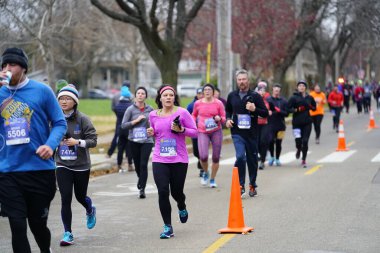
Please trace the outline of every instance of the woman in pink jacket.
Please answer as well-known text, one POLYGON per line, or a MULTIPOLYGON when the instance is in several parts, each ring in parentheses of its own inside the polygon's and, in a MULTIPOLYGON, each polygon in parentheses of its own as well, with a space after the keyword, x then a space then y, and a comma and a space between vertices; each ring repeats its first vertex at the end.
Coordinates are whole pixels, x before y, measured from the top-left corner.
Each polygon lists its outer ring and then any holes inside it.
POLYGON ((219 166, 219 162, 223 138, 222 125, 226 120, 225 109, 223 103, 218 99, 214 98, 215 87, 211 84, 204 84, 203 91, 204 97, 201 99, 196 101, 194 106, 193 115, 194 120, 197 122, 198 130, 198 143, 199 155, 202 167, 204 171, 203 175, 201 179, 201 184, 205 186, 208 184, 209 177, 208 166, 209 145, 211 141, 212 149, 212 160, 210 186, 212 188, 216 188, 217 186, 215 179, 219 166))
POLYGON ((170 193, 177 203, 181 223, 186 223, 188 218, 188 213, 185 202, 185 195, 183 191, 189 162, 185 141, 185 137, 196 137, 197 131, 195 123, 189 112, 186 109, 179 107, 178 96, 174 88, 166 84, 159 89, 156 99, 158 110, 150 111, 149 118, 151 127, 147 129, 147 135, 155 137, 155 143, 152 160, 153 175, 158 190, 160 211, 164 222, 164 230, 160 235, 160 239, 167 239, 174 236, 171 218, 171 207, 169 197, 170 193))

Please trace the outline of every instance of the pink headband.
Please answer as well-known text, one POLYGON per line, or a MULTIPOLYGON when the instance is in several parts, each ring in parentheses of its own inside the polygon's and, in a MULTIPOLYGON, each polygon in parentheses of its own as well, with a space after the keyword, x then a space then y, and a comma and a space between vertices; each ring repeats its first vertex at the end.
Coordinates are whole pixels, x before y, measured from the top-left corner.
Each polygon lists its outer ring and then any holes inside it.
POLYGON ((170 90, 174 92, 175 95, 176 93, 173 87, 169 86, 164 86, 160 91, 160 96, 164 91, 169 90, 170 90))

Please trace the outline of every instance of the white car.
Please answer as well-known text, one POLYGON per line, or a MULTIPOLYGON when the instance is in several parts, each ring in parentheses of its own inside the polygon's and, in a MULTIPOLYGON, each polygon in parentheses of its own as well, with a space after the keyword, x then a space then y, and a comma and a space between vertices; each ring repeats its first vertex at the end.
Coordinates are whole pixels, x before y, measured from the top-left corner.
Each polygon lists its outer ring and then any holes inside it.
POLYGON ((196 94, 196 92, 199 87, 196 85, 186 84, 179 84, 181 85, 177 85, 177 91, 179 96, 182 97, 194 97, 196 94))

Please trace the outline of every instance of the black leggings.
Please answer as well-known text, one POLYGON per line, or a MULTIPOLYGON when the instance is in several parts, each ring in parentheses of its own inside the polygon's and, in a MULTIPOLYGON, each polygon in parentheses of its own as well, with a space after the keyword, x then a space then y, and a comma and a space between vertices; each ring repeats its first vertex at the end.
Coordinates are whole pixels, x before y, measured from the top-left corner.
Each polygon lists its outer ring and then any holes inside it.
POLYGON ((302 160, 306 160, 308 149, 308 143, 311 132, 312 126, 311 124, 307 124, 300 127, 293 127, 295 130, 295 128, 299 128, 301 131, 301 138, 296 138, 295 141, 297 150, 301 150, 302 152, 302 160))
POLYGON ((321 130, 321 125, 323 118, 323 114, 318 114, 320 115, 316 115, 311 117, 313 121, 314 128, 316 136, 316 139, 319 139, 320 138, 321 130))
POLYGON ((172 224, 171 219, 171 207, 169 197, 170 193, 177 203, 178 210, 186 209, 185 201, 186 197, 183 191, 187 172, 188 167, 188 163, 163 163, 153 162, 153 173, 155 182, 158 189, 159 201, 159 206, 162 217, 165 224, 172 224))
POLYGON ((119 131, 120 132, 117 144, 118 148, 117 159, 117 163, 118 165, 122 165, 123 159, 124 150, 125 150, 128 161, 128 164, 132 164, 133 162, 132 158, 131 149, 129 146, 128 133, 128 131, 123 130, 119 131))
POLYGON ((267 153, 269 147, 270 135, 270 126, 267 124, 259 124, 258 127, 258 148, 260 156, 260 160, 261 162, 265 162, 267 153))
POLYGON ((334 110, 333 122, 333 126, 337 129, 338 129, 340 118, 342 107, 335 107, 331 108, 334 110))
POLYGON ((150 154, 152 150, 153 144, 154 143, 139 143, 131 141, 129 141, 132 155, 135 166, 135 170, 138 177, 138 184, 137 182, 138 189, 145 189, 148 176, 148 163, 150 154))
POLYGON ((0 174, 0 202, 3 215, 7 216, 9 221, 12 237, 12 247, 14 253, 30 253, 31 251, 29 242, 27 236, 27 222, 41 252, 49 252, 51 239, 51 235, 47 225, 48 216, 51 202, 54 197, 56 189, 55 178, 55 170, 47 170, 45 171, 32 171, 0 174))
MULTIPOLYGON (((11 218, 10 216, 9 221, 10 225, 12 234, 12 245, 14 253, 30 253, 31 251, 27 236, 27 223, 25 218, 11 218)), ((50 247, 51 235, 49 230, 47 227, 47 217, 42 219, 35 219, 29 217, 28 220, 29 226, 42 253, 43 252, 49 252, 50 247)))
POLYGON ((92 203, 91 199, 87 196, 87 192, 88 184, 89 180, 90 170, 82 171, 76 171, 67 169, 62 167, 58 167, 56 172, 59 189, 61 196, 62 207, 61 208, 61 216, 65 231, 72 232, 71 228, 72 222, 72 213, 71 206, 73 191, 74 187, 75 196, 78 202, 86 209, 86 213, 88 214, 92 212, 92 203))
MULTIPOLYGON (((276 153, 275 158, 278 159, 279 159, 282 149, 282 139, 274 138, 270 141, 269 146, 269 150, 271 157, 274 157, 274 151, 276 145, 276 153)), ((277 133, 276 134, 277 136, 277 133)))

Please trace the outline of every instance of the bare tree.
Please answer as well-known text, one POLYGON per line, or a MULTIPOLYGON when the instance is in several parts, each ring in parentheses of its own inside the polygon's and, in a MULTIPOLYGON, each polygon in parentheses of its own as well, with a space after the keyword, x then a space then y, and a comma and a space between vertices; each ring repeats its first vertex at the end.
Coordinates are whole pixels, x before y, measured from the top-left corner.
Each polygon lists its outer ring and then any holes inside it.
POLYGON ((114 0, 119 9, 115 10, 111 6, 107 6, 98 0, 91 0, 91 3, 108 16, 114 19, 136 26, 139 30, 142 39, 151 57, 160 71, 163 82, 172 84, 176 86, 178 77, 178 65, 181 58, 184 45, 184 40, 187 28, 190 22, 194 19, 205 0, 196 0, 192 1, 178 0, 173 0, 167 1, 168 5, 159 5, 157 0, 150 1, 151 5, 148 11, 146 1, 122 0, 114 0))
POLYGON ((328 7, 329 0, 304 0, 302 4, 299 19, 299 24, 292 35, 288 35, 292 37, 286 48, 287 54, 282 57, 278 62, 274 64, 274 82, 284 83, 285 75, 287 70, 293 63, 296 57, 305 44, 310 38, 314 31, 320 24, 324 17, 325 12, 328 7))

